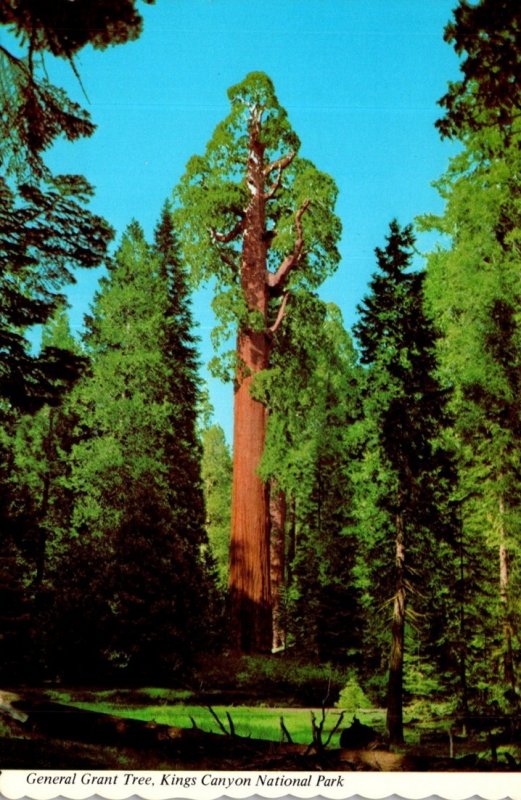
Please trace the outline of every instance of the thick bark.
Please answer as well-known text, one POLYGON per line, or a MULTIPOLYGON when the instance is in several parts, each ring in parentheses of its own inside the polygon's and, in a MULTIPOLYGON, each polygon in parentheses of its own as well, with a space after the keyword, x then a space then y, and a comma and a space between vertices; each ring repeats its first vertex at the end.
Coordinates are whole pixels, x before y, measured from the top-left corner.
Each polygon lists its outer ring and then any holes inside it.
POLYGON ((396 516, 396 591, 394 599, 392 626, 392 640, 389 670, 387 708, 387 730, 390 742, 398 744, 403 742, 403 669, 406 597, 405 578, 405 544, 403 515, 400 511, 396 516))
POLYGON ((227 234, 213 234, 216 241, 226 241, 242 233, 241 287, 251 320, 240 323, 238 335, 238 361, 234 399, 234 445, 229 597, 231 625, 230 643, 234 649, 245 652, 272 650, 272 626, 269 541, 270 537, 269 501, 267 488, 258 476, 258 468, 264 449, 267 420, 265 406, 251 396, 250 387, 256 374, 268 367, 273 335, 284 317, 287 299, 284 290, 290 271, 298 266, 305 250, 301 219, 311 201, 306 200, 295 215, 296 239, 293 252, 285 258, 276 272, 270 272, 267 267, 267 252, 271 238, 266 228, 266 203, 273 198, 279 187, 282 171, 289 166, 295 154, 291 153, 270 164, 265 165, 265 147, 262 143, 261 130, 262 109, 251 107, 249 124, 249 148, 246 183, 250 195, 248 205, 236 227, 227 234), (275 323, 270 326, 268 316, 269 298, 283 296, 275 323), (278 176, 269 184, 268 177, 275 170, 278 176))
MULTIPOLYGON (((270 650, 272 641, 270 586, 268 489, 257 473, 264 448, 266 428, 266 411, 264 405, 250 395, 251 384, 256 374, 269 365, 270 339, 266 329, 258 331, 243 323, 238 334, 238 363, 234 401, 234 419, 232 517, 229 596, 230 600, 231 642, 234 649, 245 652, 270 650)), ((248 185, 251 197, 245 214, 241 271, 241 285, 249 311, 258 313, 266 324, 269 293, 266 278, 265 198, 264 193, 263 148, 259 140, 259 120, 253 114, 250 129, 250 150, 248 164, 248 185)))
MULTIPOLYGON (((231 637, 234 648, 244 652, 257 651, 265 652, 271 650, 271 625, 269 551, 269 519, 267 487, 256 472, 264 449, 265 437, 266 411, 263 405, 251 397, 250 388, 252 380, 251 374, 237 382, 234 401, 233 485, 232 496, 232 527, 230 557, 230 609, 231 637)), ((263 334, 239 336, 239 353, 253 359, 252 349, 260 357, 262 348, 259 342, 260 354, 254 344, 263 334)))
POLYGON ((285 649, 286 641, 286 634, 284 622, 285 555, 285 531, 287 507, 285 494, 278 486, 276 481, 272 480, 270 488, 270 571, 273 631, 272 652, 277 652, 285 649))

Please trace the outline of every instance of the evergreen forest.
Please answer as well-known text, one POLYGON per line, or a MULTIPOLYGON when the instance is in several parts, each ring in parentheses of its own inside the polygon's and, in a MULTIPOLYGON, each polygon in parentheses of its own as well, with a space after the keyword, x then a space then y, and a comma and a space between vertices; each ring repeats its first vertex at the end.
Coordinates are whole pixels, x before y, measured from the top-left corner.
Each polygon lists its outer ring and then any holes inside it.
POLYGON ((49 81, 44 57, 63 59, 82 80, 76 57, 87 44, 101 50, 139 38, 143 26, 137 0, 86 0, 82 2, 1 1, 0 22, 10 36, 0 47, 0 488, 0 757, 7 766, 73 767, 202 768, 201 742, 209 761, 249 767, 377 769, 369 754, 377 748, 387 769, 520 769, 521 744, 521 9, 515 0, 459 0, 441 36, 459 57, 460 75, 439 100, 438 135, 455 145, 445 173, 434 178, 444 211, 407 220, 390 219, 374 247, 374 270, 351 331, 346 329, 339 306, 321 299, 320 286, 341 265, 336 180, 302 154, 299 137, 268 74, 252 71, 228 90, 229 110, 159 209, 151 238, 135 218, 117 240, 110 222, 88 210, 93 191, 87 176, 53 173, 45 158, 56 140, 77 141, 95 130, 91 114, 49 81), (193 292, 209 285, 215 317, 213 374, 233 384, 233 442, 214 421, 194 318, 193 292), (72 333, 65 293, 79 270, 105 267, 80 337, 72 333), (192 731, 171 753, 151 723, 192 731), (274 708, 274 733, 258 733, 255 714, 274 708), (288 746, 276 756, 254 746, 264 739, 288 746), (435 245, 420 256, 417 239, 427 232, 435 245))

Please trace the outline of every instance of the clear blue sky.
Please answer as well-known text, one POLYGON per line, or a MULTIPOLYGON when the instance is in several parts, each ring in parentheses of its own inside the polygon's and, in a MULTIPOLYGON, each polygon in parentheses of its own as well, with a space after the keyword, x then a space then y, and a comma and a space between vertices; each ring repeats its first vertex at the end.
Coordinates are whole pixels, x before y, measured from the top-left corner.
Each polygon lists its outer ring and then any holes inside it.
MULTIPOLYGON (((202 153, 217 123, 228 113, 227 87, 242 80, 249 71, 262 70, 273 79, 278 96, 302 142, 301 154, 334 177, 340 189, 338 208, 344 230, 341 246, 342 260, 337 274, 324 284, 321 295, 341 306, 346 326, 351 326, 375 265, 374 248, 382 243, 392 217, 409 224, 419 213, 440 210, 442 204, 431 184, 446 168, 452 147, 441 142, 433 124, 440 112, 436 102, 458 75, 456 55, 441 37, 457 0, 156 0, 156 6, 140 5, 146 22, 140 40, 104 51, 84 50, 76 60, 89 101, 88 105, 67 63, 47 63, 50 78, 89 109, 98 129, 92 138, 71 144, 58 144, 47 159, 54 170, 84 174, 97 189, 93 209, 107 217, 119 236, 132 218, 138 219, 150 237, 165 199, 170 195, 192 153, 202 153)), ((79 328, 96 286, 97 276, 84 271, 70 295, 73 326, 79 328)), ((208 339, 211 323, 208 292, 194 297, 194 315, 198 321, 204 360, 212 355, 208 339)), ((231 388, 209 382, 217 421, 231 434, 231 388)))

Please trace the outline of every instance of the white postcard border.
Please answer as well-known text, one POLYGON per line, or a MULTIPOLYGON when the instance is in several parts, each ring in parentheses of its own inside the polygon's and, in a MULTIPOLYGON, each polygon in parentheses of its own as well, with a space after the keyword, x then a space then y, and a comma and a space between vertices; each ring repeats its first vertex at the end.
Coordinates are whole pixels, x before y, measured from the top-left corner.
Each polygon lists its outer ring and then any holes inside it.
POLYGON ((0 770, 0 795, 8 800, 27 798, 34 800, 54 800, 58 797, 79 800, 97 797, 109 800, 127 800, 134 797, 144 800, 212 800, 225 797, 241 800, 252 798, 323 798, 327 800, 345 800, 356 796, 373 800, 381 800, 395 795, 412 800, 421 800, 435 796, 449 800, 465 800, 476 796, 489 800, 521 800, 521 773, 503 772, 469 773, 312 771, 308 772, 240 772, 211 770, 191 771, 142 771, 129 769, 116 771, 76 770, 0 770))

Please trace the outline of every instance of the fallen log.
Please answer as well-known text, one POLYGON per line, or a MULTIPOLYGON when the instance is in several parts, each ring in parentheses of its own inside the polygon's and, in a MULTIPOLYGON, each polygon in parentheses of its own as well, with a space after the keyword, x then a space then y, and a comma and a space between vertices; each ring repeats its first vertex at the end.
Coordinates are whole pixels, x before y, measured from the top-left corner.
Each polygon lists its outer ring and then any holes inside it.
POLYGON ((414 758, 402 753, 392 753, 387 750, 367 749, 340 749, 340 760, 350 765, 352 769, 359 770, 384 771, 414 771, 423 770, 422 764, 421 760, 414 758))
MULTIPOLYGON (((381 771, 457 771, 473 768, 462 759, 440 758, 427 755, 389 752, 378 747, 371 749, 366 747, 313 750, 313 746, 241 737, 236 734, 232 725, 225 734, 204 731, 197 727, 183 728, 119 717, 51 702, 39 696, 30 695, 22 699, 11 697, 3 699, 16 712, 12 723, 24 730, 23 736, 48 742, 80 743, 132 750, 143 763, 149 763, 152 758, 158 763, 196 769, 211 765, 233 769, 305 770, 326 769, 381 771)), ((490 767, 480 761, 476 768, 485 769, 490 767)))
POLYGON ((153 747, 170 743, 173 747, 183 745, 204 745, 208 750, 230 748, 229 739, 233 739, 234 747, 251 749, 267 747, 271 743, 261 740, 254 740, 236 736, 228 737, 215 733, 204 731, 197 727, 183 728, 111 715, 91 710, 81 709, 45 700, 26 699, 17 701, 15 707, 26 720, 25 726, 27 730, 46 737, 71 741, 102 744, 118 744, 131 747, 153 747))

